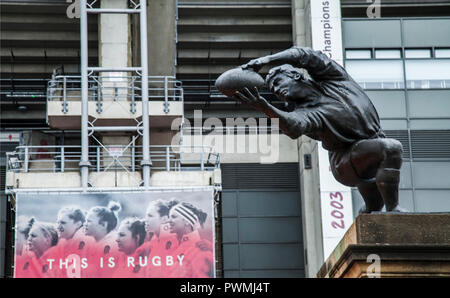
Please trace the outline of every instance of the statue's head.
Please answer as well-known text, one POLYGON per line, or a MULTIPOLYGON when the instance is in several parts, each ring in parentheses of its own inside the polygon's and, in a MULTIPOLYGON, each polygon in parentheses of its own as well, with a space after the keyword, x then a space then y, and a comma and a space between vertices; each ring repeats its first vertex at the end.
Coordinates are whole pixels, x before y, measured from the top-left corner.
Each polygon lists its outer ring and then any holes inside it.
POLYGON ((271 69, 270 70, 266 77, 266 84, 270 91, 276 95, 282 100, 287 102, 292 101, 297 101, 307 97, 310 95, 315 87, 314 81, 306 76, 301 69, 293 67, 294 66, 287 64, 283 64, 285 65, 278 66, 271 69))

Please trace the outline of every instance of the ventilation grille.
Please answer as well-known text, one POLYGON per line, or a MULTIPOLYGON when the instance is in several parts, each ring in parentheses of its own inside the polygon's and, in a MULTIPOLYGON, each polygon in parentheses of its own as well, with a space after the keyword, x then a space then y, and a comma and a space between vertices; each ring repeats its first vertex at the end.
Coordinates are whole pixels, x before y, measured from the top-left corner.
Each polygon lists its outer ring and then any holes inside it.
POLYGON ((299 171, 297 163, 280 163, 271 165, 257 164, 221 164, 222 174, 223 189, 294 189, 299 190, 299 171))
MULTIPOLYGON (((292 46, 292 17, 291 0, 263 0, 235 1, 214 0, 208 1, 184 0, 178 2, 177 43, 177 78, 183 82, 185 102, 224 100, 223 95, 214 87, 215 81, 220 74, 228 70, 248 62, 251 59, 279 52, 292 46)), ((261 74, 265 74, 269 68, 265 67, 261 70, 261 74)), ((270 99, 270 94, 263 94, 270 99)))
POLYGON ((412 130, 411 134, 412 152, 413 158, 450 158, 450 130, 412 130))
MULTIPOLYGON (((411 150, 413 159, 450 159, 450 130, 411 130, 411 150)), ((402 143, 403 147, 403 158, 407 159, 411 159, 408 134, 408 130, 385 130, 387 137, 396 139, 402 143)))

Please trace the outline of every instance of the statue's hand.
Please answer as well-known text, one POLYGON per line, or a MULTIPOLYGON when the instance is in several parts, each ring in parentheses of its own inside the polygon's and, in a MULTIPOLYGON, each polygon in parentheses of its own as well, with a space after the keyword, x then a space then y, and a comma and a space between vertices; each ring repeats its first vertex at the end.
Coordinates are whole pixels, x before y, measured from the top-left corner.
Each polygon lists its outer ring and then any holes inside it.
POLYGON ((270 105, 266 99, 261 96, 260 95, 256 87, 254 87, 251 92, 248 88, 244 88, 240 93, 240 91, 236 91, 234 98, 236 98, 258 110, 263 111, 267 109, 270 105))
POLYGON ((242 69, 251 69, 256 72, 258 72, 262 67, 270 62, 269 58, 267 57, 268 56, 259 58, 249 61, 248 63, 241 66, 242 69))

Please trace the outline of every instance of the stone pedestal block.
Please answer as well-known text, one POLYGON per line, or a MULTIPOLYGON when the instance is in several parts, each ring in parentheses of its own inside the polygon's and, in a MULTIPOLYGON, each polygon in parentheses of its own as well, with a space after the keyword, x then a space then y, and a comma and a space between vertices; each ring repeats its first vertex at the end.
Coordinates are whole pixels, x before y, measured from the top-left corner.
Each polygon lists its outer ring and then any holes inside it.
POLYGON ((317 277, 333 278, 338 277, 362 278, 367 277, 450 277, 450 213, 381 213, 377 214, 363 214, 358 216, 341 241, 317 273, 317 277))

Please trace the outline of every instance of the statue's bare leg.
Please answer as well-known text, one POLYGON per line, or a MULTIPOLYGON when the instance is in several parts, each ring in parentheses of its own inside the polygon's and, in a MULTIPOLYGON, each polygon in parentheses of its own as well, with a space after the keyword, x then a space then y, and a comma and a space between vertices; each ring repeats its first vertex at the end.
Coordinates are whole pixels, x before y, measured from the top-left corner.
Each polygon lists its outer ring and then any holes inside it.
POLYGON ((373 183, 364 183, 360 184, 357 186, 359 191, 363 198, 365 203, 365 207, 362 207, 364 208, 360 210, 360 213, 369 213, 373 211, 381 211, 384 205, 384 201, 382 196, 378 189, 376 182, 371 182, 373 183))
MULTIPOLYGON (((400 178, 400 170, 402 162, 402 146, 400 142, 394 139, 384 138, 372 139, 362 141, 355 145, 352 151, 351 159, 358 176, 367 180, 367 182, 361 182, 363 188, 368 188, 363 184, 373 182, 376 184, 378 191, 382 198, 387 211, 401 211, 398 207, 398 189, 400 178)), ((367 201, 375 201, 369 205, 378 206, 377 199, 378 195, 368 195, 364 198, 369 212, 373 210, 367 205, 367 201)), ((369 191, 362 190, 367 193, 369 191)))

